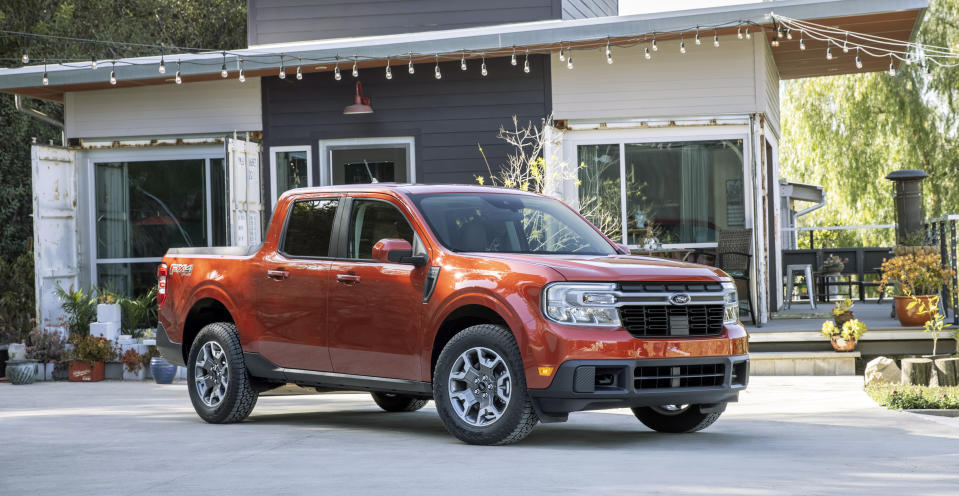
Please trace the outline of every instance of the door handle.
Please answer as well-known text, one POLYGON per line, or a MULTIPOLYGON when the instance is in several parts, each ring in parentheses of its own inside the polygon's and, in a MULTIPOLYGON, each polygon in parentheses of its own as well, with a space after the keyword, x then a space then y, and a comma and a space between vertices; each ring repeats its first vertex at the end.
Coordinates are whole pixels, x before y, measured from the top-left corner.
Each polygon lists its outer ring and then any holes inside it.
POLYGON ((361 276, 354 274, 343 273, 345 274, 338 274, 336 278, 338 282, 346 284, 355 284, 361 281, 361 276))
POLYGON ((272 279, 279 280, 287 279, 289 276, 289 272, 285 270, 281 270, 267 270, 267 277, 272 279))

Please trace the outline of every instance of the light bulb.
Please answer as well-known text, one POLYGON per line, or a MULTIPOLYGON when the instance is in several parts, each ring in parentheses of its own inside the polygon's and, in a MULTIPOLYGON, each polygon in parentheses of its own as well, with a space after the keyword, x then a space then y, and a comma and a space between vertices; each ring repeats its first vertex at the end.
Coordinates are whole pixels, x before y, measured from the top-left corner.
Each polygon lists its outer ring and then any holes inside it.
POLYGON ((175 83, 179 85, 182 84, 182 79, 180 70, 178 69, 175 74, 175 83))
POLYGON ((654 38, 652 41, 652 50, 655 51, 653 52, 658 51, 658 47, 657 42, 654 38))
POLYGON ((442 78, 442 76, 438 62, 438 54, 435 59, 436 60, 434 70, 434 78, 438 80, 442 78))
POLYGON ((613 64, 613 59, 611 50, 609 42, 607 42, 605 53, 606 57, 607 64, 613 64))
POLYGON ((47 73, 45 68, 42 78, 42 85, 45 86, 49 85, 49 81, 47 73))
POLYGON ((564 49, 563 50, 562 46, 559 52, 559 59, 561 62, 566 60, 564 49))
POLYGON ((791 31, 792 31, 791 29, 787 29, 786 32, 786 36, 787 40, 792 40, 793 38, 791 31))
POLYGON ((771 43, 770 43, 772 47, 779 47, 780 45, 779 38, 774 35, 771 40, 771 43))
POLYGON ((741 26, 737 28, 737 38, 741 40, 744 38, 742 28, 741 26))
POLYGON ((751 39, 751 35, 749 27, 747 27, 745 31, 745 35, 746 39, 751 39))
POLYGON ((221 66, 221 70, 220 72, 221 78, 227 78, 228 76, 228 72, 225 63, 221 66))
POLYGON ((30 59, 27 49, 28 48, 23 48, 23 50, 21 60, 23 64, 25 64, 29 63, 30 59))
POLYGON ((718 33, 714 33, 713 42, 713 46, 715 47, 719 47, 719 44, 718 33))
POLYGON ((351 75, 352 73, 352 77, 357 78, 359 74, 358 71, 358 67, 357 62, 355 59, 353 65, 351 75))
POLYGON ((510 63, 513 66, 517 66, 517 60, 515 52, 515 47, 511 56, 510 63))
POLYGON ((645 48, 644 49, 644 56, 646 60, 650 60, 651 59, 651 55, 650 51, 648 47, 647 47, 645 48))
POLYGON ((842 47, 843 53, 847 53, 849 52, 848 43, 849 42, 845 41, 844 42, 842 47))
POLYGON ((833 56, 831 50, 831 46, 829 47, 827 47, 826 55, 826 59, 828 60, 832 60, 833 58, 833 56))
POLYGON ((243 68, 241 67, 239 70, 238 80, 242 83, 246 81, 246 80, 243 68))
POLYGON ((385 72, 385 76, 387 80, 393 79, 392 78, 392 73, 389 58, 388 61, 385 72))
POLYGON ((685 54, 687 50, 686 51, 686 47, 684 39, 681 42, 680 48, 680 52, 681 54, 685 54))
POLYGON ((570 53, 567 58, 567 69, 572 70, 574 67, 573 62, 573 58, 571 53, 570 53))
POLYGON ((161 74, 165 74, 166 71, 165 64, 163 56, 161 56, 161 60, 158 68, 158 72, 161 74))
POLYGON ((530 73, 530 65, 528 57, 528 52, 524 61, 524 65, 523 69, 524 73, 530 73))
POLYGON ((891 77, 896 75, 896 71, 894 65, 893 57, 891 53, 890 54, 890 61, 889 66, 888 73, 891 77))
POLYGON ((97 69, 97 59, 95 55, 91 57, 91 69, 93 70, 97 69))
POLYGON ((466 71, 467 69, 467 64, 465 58, 465 52, 464 52, 461 57, 460 66, 461 71, 466 71))
POLYGON ((115 70, 111 70, 110 77, 110 79, 109 80, 111 85, 116 85, 117 83, 117 79, 115 74, 115 70))
POLYGON ((700 36, 698 29, 695 35, 695 44, 697 45, 701 45, 702 43, 700 37, 700 36))
POLYGON ((414 65, 412 59, 412 57, 411 56, 409 61, 408 68, 408 73, 410 74, 414 74, 415 72, 414 65))
POLYGON ((334 69, 334 79, 338 81, 341 80, 341 73, 337 62, 337 64, 334 69))
POLYGON ((278 75, 279 79, 285 79, 286 77, 285 67, 282 61, 281 62, 281 66, 278 75))
POLYGON ((857 53, 855 60, 856 65, 857 69, 862 69, 863 65, 862 61, 859 55, 857 53))
POLYGON ((804 51, 805 49, 806 51, 806 46, 803 38, 801 38, 800 41, 800 49, 804 51))
POLYGON ((481 66, 481 73, 484 77, 488 75, 488 72, 486 64, 484 59, 481 66))
POLYGON ((302 70, 300 65, 298 65, 296 71, 296 79, 298 80, 302 80, 303 78, 302 70))

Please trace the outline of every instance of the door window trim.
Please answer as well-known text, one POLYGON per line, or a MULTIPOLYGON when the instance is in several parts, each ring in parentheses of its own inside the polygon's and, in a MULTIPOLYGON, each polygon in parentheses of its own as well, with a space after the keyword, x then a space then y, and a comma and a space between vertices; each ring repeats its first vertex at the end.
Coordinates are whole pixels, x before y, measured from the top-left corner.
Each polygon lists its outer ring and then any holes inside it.
POLYGON ((421 240, 419 241, 425 252, 425 245, 420 234, 417 230, 414 223, 410 221, 410 218, 399 205, 385 198, 370 197, 364 196, 351 196, 346 203, 341 205, 342 214, 339 216, 341 224, 338 230, 339 234, 338 245, 338 256, 336 260, 355 262, 378 263, 383 263, 371 258, 355 258, 349 256, 349 248, 351 229, 351 224, 353 209, 357 200, 368 201, 372 201, 385 203, 397 210, 406 221, 414 235, 414 243, 411 243, 415 252, 416 239, 421 240))
POLYGON ((345 201, 345 197, 338 195, 331 195, 327 196, 304 196, 291 198, 287 210, 277 246, 276 253, 289 260, 328 260, 335 259, 338 239, 338 224, 345 201), (338 202, 336 208, 331 225, 330 239, 328 249, 328 255, 323 257, 313 256, 296 255, 290 254, 284 250, 289 223, 292 216, 293 210, 292 206, 297 202, 312 201, 322 201, 327 200, 338 202))
POLYGON ((416 183, 415 137, 409 136, 403 137, 361 138, 339 139, 319 140, 320 180, 320 186, 327 186, 332 185, 333 170, 332 157, 332 151, 339 149, 378 148, 405 148, 406 152, 408 181, 399 181, 400 182, 416 183))
POLYGON ((297 145, 295 146, 272 146, 269 148, 270 164, 270 177, 271 175, 270 186, 271 206, 275 208, 279 197, 282 192, 278 192, 277 175, 277 157, 278 153, 304 151, 306 152, 307 180, 306 187, 314 186, 313 176, 312 149, 312 145, 297 145))

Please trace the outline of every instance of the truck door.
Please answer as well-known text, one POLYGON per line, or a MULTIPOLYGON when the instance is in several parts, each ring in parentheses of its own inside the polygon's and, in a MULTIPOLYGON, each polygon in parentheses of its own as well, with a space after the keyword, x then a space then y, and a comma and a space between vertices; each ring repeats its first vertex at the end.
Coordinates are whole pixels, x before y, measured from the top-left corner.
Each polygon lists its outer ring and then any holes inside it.
POLYGON ((254 274, 257 296, 255 308, 250 309, 257 317, 263 333, 255 348, 274 364, 289 368, 322 371, 333 371, 327 343, 326 311, 330 264, 331 236, 340 198, 333 195, 312 195, 293 198, 286 209, 279 211, 275 221, 285 223, 276 250, 265 255, 258 265, 258 274, 254 274))
POLYGON ((415 233, 403 212, 385 195, 372 195, 362 198, 351 198, 348 212, 343 217, 347 230, 341 233, 340 249, 345 248, 344 257, 331 261, 331 277, 328 294, 328 322, 330 350, 334 371, 340 373, 413 380, 421 380, 419 340, 422 318, 422 297, 427 268, 394 263, 383 263, 372 260, 372 246, 381 239, 390 238, 405 239, 416 247, 415 233))

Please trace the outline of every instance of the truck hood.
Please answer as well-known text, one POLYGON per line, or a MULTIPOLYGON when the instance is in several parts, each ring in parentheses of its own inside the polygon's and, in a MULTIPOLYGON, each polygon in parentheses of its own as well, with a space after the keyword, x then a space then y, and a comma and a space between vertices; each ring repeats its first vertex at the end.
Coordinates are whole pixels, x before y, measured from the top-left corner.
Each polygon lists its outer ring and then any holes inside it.
POLYGON ((603 256, 547 255, 483 253, 484 258, 521 262, 547 266, 555 270, 568 280, 573 281, 716 281, 728 279, 728 275, 716 268, 707 266, 651 257, 621 255, 603 256))

